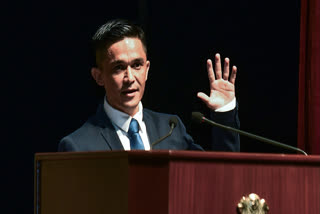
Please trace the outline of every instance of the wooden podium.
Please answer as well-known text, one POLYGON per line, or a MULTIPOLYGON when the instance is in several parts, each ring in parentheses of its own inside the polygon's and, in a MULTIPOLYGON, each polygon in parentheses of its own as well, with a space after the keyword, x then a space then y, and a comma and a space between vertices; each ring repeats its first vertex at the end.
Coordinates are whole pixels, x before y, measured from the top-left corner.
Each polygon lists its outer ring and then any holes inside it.
POLYGON ((255 193, 266 200, 272 214, 320 214, 320 156, 315 156, 245 153, 207 152, 181 151, 121 151, 115 152, 39 153, 35 155, 35 214, 103 214, 107 213, 120 214, 128 213, 133 214, 227 214, 236 213, 237 204, 244 195, 255 193))

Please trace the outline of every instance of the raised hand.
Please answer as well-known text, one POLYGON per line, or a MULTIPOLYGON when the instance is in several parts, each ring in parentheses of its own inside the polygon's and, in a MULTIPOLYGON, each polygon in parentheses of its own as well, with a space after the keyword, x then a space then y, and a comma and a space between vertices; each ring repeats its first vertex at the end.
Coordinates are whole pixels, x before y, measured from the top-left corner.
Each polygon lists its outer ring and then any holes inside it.
POLYGON ((214 72, 212 62, 209 58, 207 61, 207 69, 210 86, 210 96, 208 96, 202 92, 198 92, 197 96, 212 110, 215 110, 224 106, 230 102, 235 98, 235 85, 234 87, 236 76, 237 70, 236 66, 232 66, 232 71, 230 76, 229 74, 230 60, 225 57, 224 64, 223 74, 222 69, 220 55, 218 52, 215 56, 215 74, 214 72))

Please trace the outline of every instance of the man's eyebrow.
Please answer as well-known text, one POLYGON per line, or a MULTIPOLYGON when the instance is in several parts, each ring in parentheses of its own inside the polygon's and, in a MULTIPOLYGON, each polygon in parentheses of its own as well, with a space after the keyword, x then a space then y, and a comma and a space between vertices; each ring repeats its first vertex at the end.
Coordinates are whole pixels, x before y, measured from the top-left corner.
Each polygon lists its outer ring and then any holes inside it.
POLYGON ((137 58, 132 61, 133 62, 137 62, 144 63, 144 59, 142 58, 137 58))
MULTIPOLYGON (((112 66, 113 65, 120 64, 124 64, 127 62, 123 60, 113 60, 115 61, 111 61, 112 66)), ((133 59, 130 63, 141 62, 139 63, 144 63, 144 59, 142 58, 135 58, 137 59, 133 59)))
POLYGON ((116 64, 122 64, 126 62, 122 60, 115 60, 110 62, 112 63, 111 64, 115 65, 116 64))

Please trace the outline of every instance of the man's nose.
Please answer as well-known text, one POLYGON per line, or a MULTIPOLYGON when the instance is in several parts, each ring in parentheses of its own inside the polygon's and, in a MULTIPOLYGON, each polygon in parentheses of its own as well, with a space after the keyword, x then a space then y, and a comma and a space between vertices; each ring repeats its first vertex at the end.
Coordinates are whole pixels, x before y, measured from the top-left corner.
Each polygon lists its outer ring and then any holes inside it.
POLYGON ((136 80, 135 79, 133 72, 134 72, 132 68, 129 66, 127 67, 126 78, 128 82, 132 82, 136 80))

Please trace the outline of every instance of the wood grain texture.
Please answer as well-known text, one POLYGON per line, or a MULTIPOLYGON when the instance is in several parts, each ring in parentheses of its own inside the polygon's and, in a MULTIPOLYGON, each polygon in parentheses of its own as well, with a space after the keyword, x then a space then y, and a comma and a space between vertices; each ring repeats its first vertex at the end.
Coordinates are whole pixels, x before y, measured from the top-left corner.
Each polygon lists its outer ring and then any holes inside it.
POLYGON ((320 156, 287 155, 277 154, 261 154, 214 152, 173 151, 120 151, 118 152, 98 152, 56 153, 36 154, 35 163, 40 165, 39 173, 35 172, 35 178, 39 177, 39 180, 35 180, 35 191, 41 194, 35 194, 35 208, 38 201, 40 213, 115 213, 196 214, 218 213, 231 214, 236 213, 236 207, 242 196, 255 193, 266 200, 272 214, 288 213, 292 214, 299 213, 309 214, 320 213, 320 156))
POLYGON ((292 213, 319 213, 320 189, 319 181, 320 175, 320 171, 319 167, 310 167, 302 166, 269 164, 235 163, 187 162, 179 161, 170 163, 170 186, 169 184, 170 194, 169 198, 170 204, 169 213, 181 214, 196 213, 235 213, 236 207, 242 196, 255 193, 266 200, 270 209, 270 213, 292 213))

